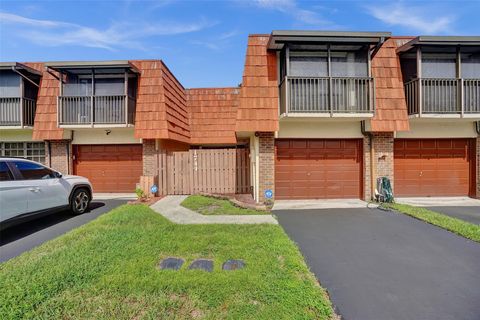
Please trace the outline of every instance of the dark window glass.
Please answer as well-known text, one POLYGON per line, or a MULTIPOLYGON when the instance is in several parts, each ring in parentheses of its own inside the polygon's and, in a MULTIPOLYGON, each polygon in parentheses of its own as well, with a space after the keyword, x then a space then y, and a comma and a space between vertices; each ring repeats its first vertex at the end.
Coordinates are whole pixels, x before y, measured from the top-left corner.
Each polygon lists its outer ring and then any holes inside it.
POLYGON ((0 181, 8 181, 13 180, 13 177, 6 163, 7 162, 0 162, 0 181))
POLYGON ((15 161, 14 163, 16 167, 21 173, 25 180, 34 180, 47 179, 54 178, 54 172, 51 170, 41 165, 35 163, 19 161, 15 161))

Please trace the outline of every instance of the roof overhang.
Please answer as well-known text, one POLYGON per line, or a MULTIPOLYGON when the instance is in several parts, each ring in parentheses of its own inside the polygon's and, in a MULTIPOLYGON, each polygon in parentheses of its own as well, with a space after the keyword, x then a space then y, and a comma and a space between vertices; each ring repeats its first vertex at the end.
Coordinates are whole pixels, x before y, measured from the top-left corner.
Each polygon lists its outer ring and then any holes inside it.
POLYGON ((457 47, 480 47, 480 36, 418 36, 397 49, 397 53, 405 53, 415 49, 420 46, 439 46, 446 47, 444 46, 457 47))
POLYGON ((112 61, 65 61, 49 62, 45 63, 45 67, 58 71, 80 70, 85 69, 123 69, 129 71, 133 73, 140 73, 140 71, 132 64, 127 60, 114 60, 112 61))
POLYGON ((39 71, 17 62, 0 62, 0 70, 5 70, 22 71, 25 73, 35 76, 42 76, 42 73, 39 71))
POLYGON ((391 37, 391 32, 366 32, 334 31, 305 31, 283 30, 273 30, 269 39, 267 48, 271 50, 280 50, 284 48, 285 43, 312 44, 330 43, 353 44, 377 44, 382 42, 391 37))

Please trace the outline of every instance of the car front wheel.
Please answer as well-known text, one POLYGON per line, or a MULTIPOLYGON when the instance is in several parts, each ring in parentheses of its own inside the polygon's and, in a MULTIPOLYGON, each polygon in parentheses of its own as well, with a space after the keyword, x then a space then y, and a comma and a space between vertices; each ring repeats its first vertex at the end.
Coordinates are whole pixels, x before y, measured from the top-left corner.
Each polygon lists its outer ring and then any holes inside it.
POLYGON ((75 190, 72 196, 71 201, 71 210, 74 215, 82 214, 88 209, 91 199, 91 197, 89 193, 86 189, 81 188, 76 190, 75 190))

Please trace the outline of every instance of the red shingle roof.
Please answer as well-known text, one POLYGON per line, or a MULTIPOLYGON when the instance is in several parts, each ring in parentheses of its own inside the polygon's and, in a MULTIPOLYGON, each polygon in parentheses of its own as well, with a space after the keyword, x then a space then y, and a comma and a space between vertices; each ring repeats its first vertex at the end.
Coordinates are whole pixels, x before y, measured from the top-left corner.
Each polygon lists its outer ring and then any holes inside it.
POLYGON ((187 89, 187 103, 190 115, 191 144, 236 144, 236 139, 235 128, 238 103, 239 88, 202 88, 198 89, 187 89))
POLYGON ((188 122, 188 113, 186 105, 186 97, 184 88, 161 60, 143 60, 139 61, 131 61, 141 72, 139 83, 136 108, 135 133, 135 138, 152 139, 169 139, 188 143, 190 139, 190 132, 188 122))
POLYGON ((385 42, 372 59, 372 75, 375 79, 376 91, 376 110, 375 115, 371 122, 371 130, 375 132, 409 131, 409 127, 408 114, 404 91, 399 57, 396 55, 397 41, 394 37, 385 42))
POLYGON ((236 131, 261 131, 272 132, 278 130, 278 93, 277 70, 276 53, 267 51, 267 43, 270 35, 249 35, 242 86, 240 93, 239 107, 237 113, 236 131))

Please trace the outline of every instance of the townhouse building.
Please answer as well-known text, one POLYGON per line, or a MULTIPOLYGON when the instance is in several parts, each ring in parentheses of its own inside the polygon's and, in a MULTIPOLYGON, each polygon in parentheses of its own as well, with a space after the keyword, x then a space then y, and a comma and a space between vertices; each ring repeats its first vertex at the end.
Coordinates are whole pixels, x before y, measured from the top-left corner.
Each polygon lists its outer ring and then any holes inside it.
POLYGON ((25 157, 41 162, 64 173, 83 175, 90 179, 96 192, 132 192, 143 177, 151 177, 159 187, 161 194, 198 192, 251 193, 258 202, 274 199, 310 199, 349 198, 372 199, 377 177, 390 177, 395 196, 480 196, 480 37, 452 37, 434 36, 398 37, 386 32, 274 31, 270 34, 249 35, 242 81, 239 87, 217 88, 184 88, 161 60, 33 62, 0 63, 0 155, 25 157))

